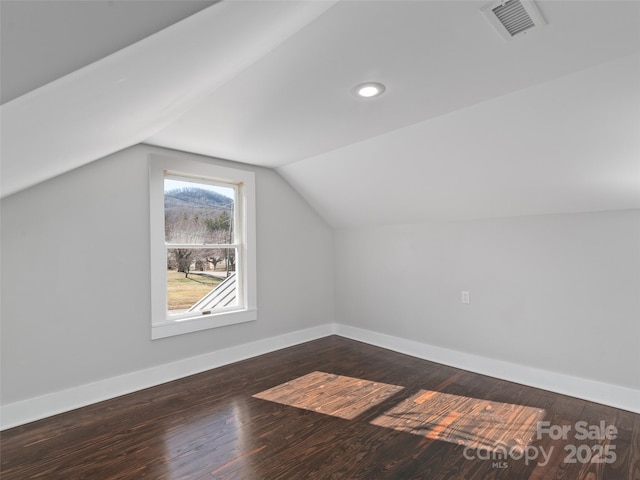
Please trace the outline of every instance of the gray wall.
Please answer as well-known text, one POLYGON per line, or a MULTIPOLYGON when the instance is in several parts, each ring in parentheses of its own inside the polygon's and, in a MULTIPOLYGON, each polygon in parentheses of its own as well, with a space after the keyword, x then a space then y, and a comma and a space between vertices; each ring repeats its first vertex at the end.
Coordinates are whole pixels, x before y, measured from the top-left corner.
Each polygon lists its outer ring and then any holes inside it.
POLYGON ((468 222, 377 227, 333 232, 278 174, 270 170, 232 164, 256 172, 258 215, 258 321, 154 341, 150 341, 150 312, 147 153, 172 153, 158 148, 138 145, 2 200, 2 304, 2 405, 245 343, 334 321, 338 322, 459 351, 632 388, 640 388, 638 338, 640 334, 640 210, 571 215, 528 217, 468 222), (462 305, 459 291, 470 290, 471 304, 462 305))
MULTIPOLYGON (((253 341, 322 324, 333 322, 333 232, 278 174, 271 170, 231 164, 256 173, 258 258, 258 321, 154 341, 150 340, 150 284, 147 156, 149 152, 172 153, 163 149, 141 145, 115 154, 2 200, 2 291, 1 295, 2 341, 2 405, 253 341)), ((204 158, 182 153, 186 158, 204 158)), ((224 165, 230 163, 211 160, 224 165)))
POLYGON ((640 209, 599 213, 526 217, 460 223, 411 225, 337 231, 335 235, 336 322, 463 352, 632 388, 640 388, 640 348, 640 209), (461 290, 470 290, 470 305, 462 305, 461 290))

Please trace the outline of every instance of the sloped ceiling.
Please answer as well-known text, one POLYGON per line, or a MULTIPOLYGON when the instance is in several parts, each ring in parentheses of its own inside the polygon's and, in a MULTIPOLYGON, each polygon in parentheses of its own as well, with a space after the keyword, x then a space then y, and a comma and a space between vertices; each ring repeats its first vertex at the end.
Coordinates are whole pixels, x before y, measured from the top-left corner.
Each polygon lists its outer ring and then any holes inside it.
POLYGON ((58 1, 42 0, 2 0, 1 19, 2 41, 0 45, 1 65, 1 103, 5 103, 143 39, 213 4, 216 0, 146 1, 89 1, 67 0, 58 1))
POLYGON ((483 1, 220 2, 118 52, 2 105, 2 195, 11 193, 132 144, 143 142, 277 169, 335 227, 633 208, 640 208, 640 1, 538 1, 548 26, 505 43, 480 14, 483 1), (380 81, 388 87, 383 97, 366 100, 353 97, 351 87, 363 81, 380 81))

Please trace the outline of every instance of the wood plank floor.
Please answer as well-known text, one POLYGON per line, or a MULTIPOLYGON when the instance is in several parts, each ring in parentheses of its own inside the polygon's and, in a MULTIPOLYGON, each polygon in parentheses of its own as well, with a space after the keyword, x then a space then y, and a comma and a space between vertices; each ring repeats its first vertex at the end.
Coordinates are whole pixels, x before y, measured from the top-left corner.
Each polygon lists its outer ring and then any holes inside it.
POLYGON ((4 480, 53 479, 251 479, 298 479, 543 480, 640 480, 640 415, 447 367, 346 339, 332 336, 196 375, 2 432, 0 477, 4 480), (507 445, 509 432, 518 432, 519 421, 530 437, 531 419, 538 416, 552 428, 568 427, 566 438, 536 428, 533 438, 515 448, 507 445), (580 420, 587 426, 615 426, 617 433, 613 439, 593 433, 592 438, 580 439, 580 420), (314 405, 313 397, 300 390, 301 381, 309 384, 308 392, 334 380, 333 393, 314 405), (490 449, 497 438, 505 440, 490 449), (264 399, 272 394, 275 401, 264 399))

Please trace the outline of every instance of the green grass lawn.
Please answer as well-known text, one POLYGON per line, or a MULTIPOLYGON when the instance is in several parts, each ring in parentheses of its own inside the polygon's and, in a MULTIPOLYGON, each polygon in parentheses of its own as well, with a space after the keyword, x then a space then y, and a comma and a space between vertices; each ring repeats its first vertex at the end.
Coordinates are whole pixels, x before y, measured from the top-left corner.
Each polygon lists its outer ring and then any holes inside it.
POLYGON ((168 299, 168 310, 171 311, 188 309, 205 295, 222 282, 222 280, 205 275, 198 274, 198 272, 190 273, 188 278, 185 278, 185 274, 170 270, 167 273, 168 299))

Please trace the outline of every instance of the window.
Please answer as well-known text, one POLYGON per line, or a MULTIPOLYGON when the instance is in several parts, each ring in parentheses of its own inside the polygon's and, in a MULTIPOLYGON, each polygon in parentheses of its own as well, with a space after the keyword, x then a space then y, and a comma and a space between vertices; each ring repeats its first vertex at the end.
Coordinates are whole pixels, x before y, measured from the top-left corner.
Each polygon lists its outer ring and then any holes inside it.
POLYGON ((256 320, 255 197, 255 180, 252 172, 188 160, 150 155, 150 194, 152 321, 152 339, 161 338, 249 321, 256 320))

